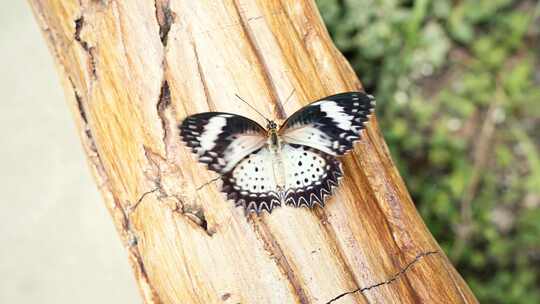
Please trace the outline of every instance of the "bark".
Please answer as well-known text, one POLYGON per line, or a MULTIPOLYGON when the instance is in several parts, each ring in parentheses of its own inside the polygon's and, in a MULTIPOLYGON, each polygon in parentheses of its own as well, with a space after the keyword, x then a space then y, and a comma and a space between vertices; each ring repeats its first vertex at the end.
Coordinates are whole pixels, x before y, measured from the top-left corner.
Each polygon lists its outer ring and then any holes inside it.
POLYGON ((260 0, 210 1, 174 0, 139 1, 87 0, 77 1, 29 0, 56 62, 92 171, 125 246, 143 297, 146 303, 434 303, 477 303, 476 299, 436 242, 419 216, 393 163, 374 116, 359 145, 343 159, 345 176, 339 189, 325 207, 312 210, 281 207, 269 215, 245 217, 243 210, 224 200, 214 175, 200 165, 179 140, 177 125, 186 115, 206 111, 230 111, 260 120, 251 109, 234 99, 237 93, 261 111, 281 120, 310 101, 339 92, 361 89, 361 85, 351 68, 332 43, 313 1, 260 0))

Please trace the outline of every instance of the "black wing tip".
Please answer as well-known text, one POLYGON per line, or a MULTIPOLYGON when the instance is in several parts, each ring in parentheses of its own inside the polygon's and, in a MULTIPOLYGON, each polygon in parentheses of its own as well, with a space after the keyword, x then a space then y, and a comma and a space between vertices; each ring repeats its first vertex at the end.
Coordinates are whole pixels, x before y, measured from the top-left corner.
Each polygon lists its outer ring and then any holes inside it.
POLYGON ((373 112, 373 111, 376 106, 376 100, 374 96, 370 94, 366 94, 364 93, 367 98, 369 102, 369 104, 368 105, 371 111, 369 112, 373 112))
POLYGON ((347 91, 345 92, 337 93, 320 99, 318 100, 334 99, 346 97, 346 98, 353 97, 362 97, 366 99, 371 101, 375 101, 375 96, 364 91, 347 91))
POLYGON ((363 91, 351 91, 339 93, 322 98, 316 101, 316 102, 320 101, 329 100, 339 101, 343 100, 344 101, 349 101, 352 99, 356 98, 362 103, 358 106, 362 109, 362 112, 367 112, 365 116, 369 119, 370 116, 374 113, 376 105, 376 99, 374 96, 363 91))

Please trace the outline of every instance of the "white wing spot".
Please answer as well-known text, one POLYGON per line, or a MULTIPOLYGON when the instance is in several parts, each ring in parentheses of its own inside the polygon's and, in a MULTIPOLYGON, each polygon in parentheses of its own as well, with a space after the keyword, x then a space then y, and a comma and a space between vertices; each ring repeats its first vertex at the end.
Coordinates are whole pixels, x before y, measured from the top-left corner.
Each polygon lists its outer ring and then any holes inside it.
POLYGON ((213 159, 211 157, 203 156, 204 157, 200 157, 199 160, 199 161, 204 162, 209 162, 213 159))

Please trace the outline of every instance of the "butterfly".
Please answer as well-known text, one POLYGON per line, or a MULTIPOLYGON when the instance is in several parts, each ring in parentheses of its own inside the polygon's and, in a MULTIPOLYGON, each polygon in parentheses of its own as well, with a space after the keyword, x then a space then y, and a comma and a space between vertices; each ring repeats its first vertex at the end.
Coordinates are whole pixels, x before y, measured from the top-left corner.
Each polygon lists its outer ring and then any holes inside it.
POLYGON ((185 144, 197 155, 199 162, 206 164, 208 169, 219 173, 222 181, 221 191, 226 194, 227 199, 233 200, 236 206, 242 206, 246 213, 253 212, 260 213, 264 210, 271 213, 273 209, 284 204, 296 207, 313 207, 317 205, 324 207, 326 198, 331 196, 340 179, 343 175, 340 162, 337 158, 352 149, 354 142, 360 139, 361 133, 374 110, 375 101, 373 96, 360 92, 347 92, 326 97, 303 107, 286 119, 279 128, 275 121, 267 119, 266 129, 251 119, 235 114, 220 112, 206 112, 187 116, 179 126, 180 135, 185 144))

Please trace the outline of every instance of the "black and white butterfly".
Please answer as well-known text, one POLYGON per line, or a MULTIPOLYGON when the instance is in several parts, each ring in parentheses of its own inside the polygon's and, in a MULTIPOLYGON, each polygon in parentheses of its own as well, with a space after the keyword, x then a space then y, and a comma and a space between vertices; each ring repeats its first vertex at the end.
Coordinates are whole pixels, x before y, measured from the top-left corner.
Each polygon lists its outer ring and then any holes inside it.
POLYGON ((326 197, 331 195, 339 180, 342 176, 341 163, 336 157, 344 154, 352 148, 354 142, 360 139, 360 133, 374 109, 375 101, 373 96, 360 92, 348 92, 330 96, 314 102, 300 109, 287 119, 279 129, 275 122, 267 119, 266 129, 251 119, 239 115, 220 112, 207 112, 188 116, 179 126, 181 138, 198 157, 200 162, 207 164, 208 168, 220 174, 222 181, 222 191, 238 206, 244 207, 245 211, 259 213, 263 210, 270 212, 275 208, 283 204, 287 205, 312 207, 317 204, 323 208, 326 197))

